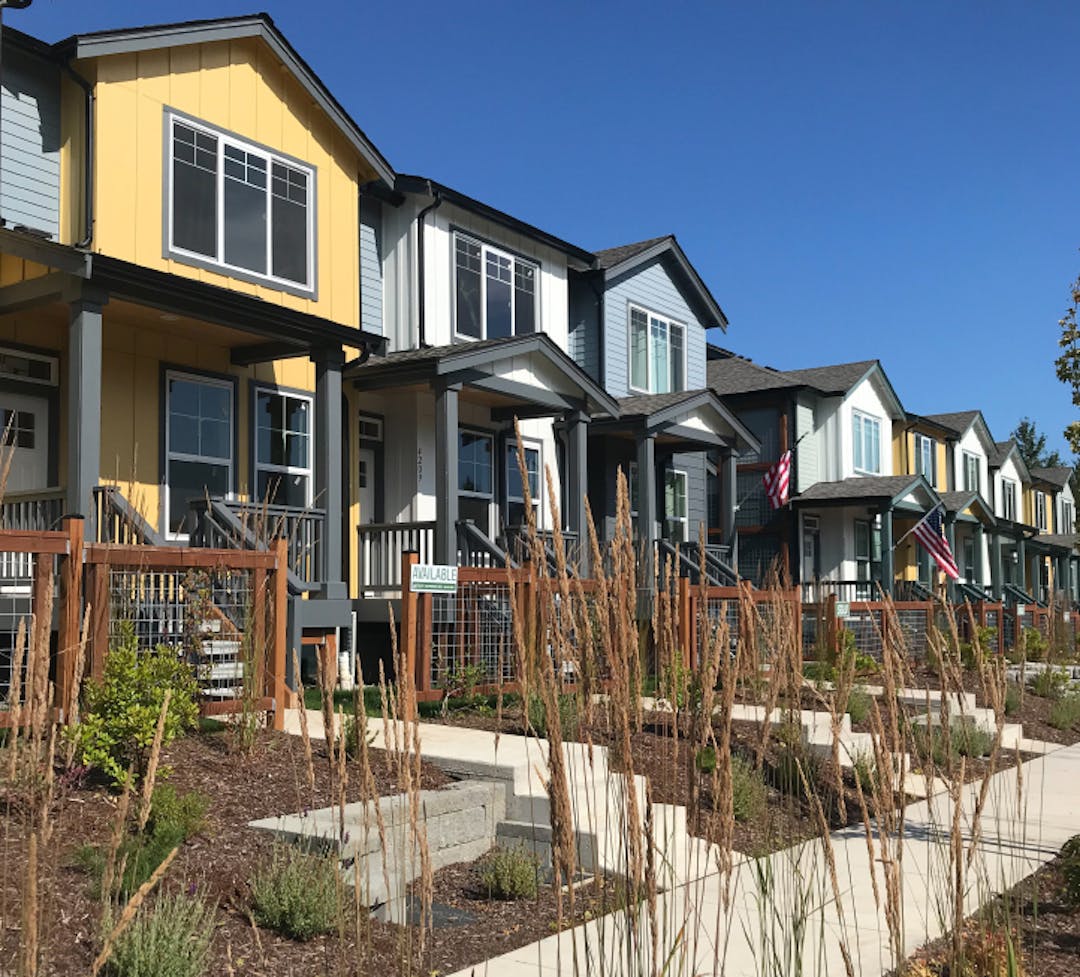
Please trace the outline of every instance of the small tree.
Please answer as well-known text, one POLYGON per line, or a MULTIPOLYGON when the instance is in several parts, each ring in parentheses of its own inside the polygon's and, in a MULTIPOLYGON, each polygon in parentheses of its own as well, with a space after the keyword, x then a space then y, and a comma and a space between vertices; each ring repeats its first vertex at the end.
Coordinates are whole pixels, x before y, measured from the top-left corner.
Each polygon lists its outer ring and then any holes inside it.
POLYGON ((1063 464, 1060 454, 1057 450, 1047 452, 1046 447, 1047 436, 1039 431, 1035 423, 1029 417, 1023 417, 1010 436, 1016 441, 1021 456, 1027 468, 1048 467, 1056 467, 1063 464))
MULTIPOLYGON (((1061 332, 1059 343, 1062 352, 1055 362, 1057 378, 1071 387, 1073 405, 1080 408, 1080 328, 1077 321, 1077 309, 1080 304, 1080 276, 1070 285, 1070 303, 1064 316, 1059 321, 1061 332)), ((1074 452, 1080 454, 1080 421, 1074 421, 1066 427, 1064 434, 1074 452)))

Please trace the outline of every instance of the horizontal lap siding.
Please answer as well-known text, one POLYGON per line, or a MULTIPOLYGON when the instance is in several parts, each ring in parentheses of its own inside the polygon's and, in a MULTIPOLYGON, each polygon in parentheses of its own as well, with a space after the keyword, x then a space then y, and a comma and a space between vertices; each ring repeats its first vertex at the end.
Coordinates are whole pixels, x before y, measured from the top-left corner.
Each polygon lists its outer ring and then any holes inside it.
POLYGON ((45 232, 52 238, 58 238, 59 230, 60 153, 60 85, 55 68, 10 47, 5 47, 2 96, 0 103, 0 213, 9 224, 22 225, 45 232))
MULTIPOLYGON (((687 473, 687 525, 688 541, 697 542, 699 538, 699 530, 702 524, 708 531, 707 512, 706 470, 705 454, 701 452, 676 454, 672 456, 670 467, 687 473)), ((664 501, 661 497, 658 501, 658 510, 663 516, 664 501)))

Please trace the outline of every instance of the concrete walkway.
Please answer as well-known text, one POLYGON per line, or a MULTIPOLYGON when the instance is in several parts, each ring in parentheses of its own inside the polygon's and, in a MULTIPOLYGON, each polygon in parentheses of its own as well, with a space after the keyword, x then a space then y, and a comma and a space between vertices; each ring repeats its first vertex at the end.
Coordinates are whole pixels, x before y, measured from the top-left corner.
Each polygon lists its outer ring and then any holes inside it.
MULTIPOLYGON (((893 965, 885 914, 885 871, 877 845, 871 856, 862 827, 837 831, 830 837, 841 899, 834 898, 824 844, 812 841, 757 861, 738 855, 729 881, 720 874, 715 846, 687 834, 684 808, 656 805, 652 843, 662 887, 654 912, 644 905, 638 915, 614 913, 469 968, 467 973, 495 977, 566 974, 646 974, 666 970, 668 975, 724 974, 736 977, 796 973, 800 956, 804 974, 845 975, 842 946, 846 946, 855 975, 878 977, 893 965), (791 941, 792 920, 805 917, 802 943, 791 941), (874 877, 881 897, 875 900, 874 877)), ((989 897, 1026 877, 1055 855, 1064 841, 1080 831, 1080 747, 1057 749, 992 778, 981 821, 981 833, 965 882, 964 911, 971 912, 989 897)), ((546 824, 546 742, 458 727, 420 724, 423 757, 451 772, 505 781, 508 792, 507 816, 524 824, 546 824)), ((903 916, 901 957, 945 932, 952 910, 947 886, 952 802, 948 793, 938 793, 907 808, 902 860, 903 916)), ((565 745, 579 844, 594 844, 597 865, 608 872, 624 869, 626 779, 607 770, 605 749, 565 745)), ((978 784, 962 791, 961 824, 968 844, 977 803, 978 784)), ((377 747, 400 734, 400 729, 374 721, 377 747)), ((308 713, 311 736, 321 737, 321 716, 308 713)), ((298 718, 292 713, 285 728, 298 732, 298 718)))

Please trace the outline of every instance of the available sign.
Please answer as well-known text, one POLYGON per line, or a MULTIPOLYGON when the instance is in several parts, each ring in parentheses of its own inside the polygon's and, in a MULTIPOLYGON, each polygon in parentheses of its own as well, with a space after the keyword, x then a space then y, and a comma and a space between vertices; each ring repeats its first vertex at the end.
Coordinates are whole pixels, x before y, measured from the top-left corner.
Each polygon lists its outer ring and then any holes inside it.
POLYGON ((458 588, 458 567, 451 565, 415 564, 411 566, 410 587, 413 592, 456 593, 458 588))
POLYGON ((849 602, 841 601, 836 601, 836 617, 839 619, 845 619, 850 617, 850 606, 849 602))

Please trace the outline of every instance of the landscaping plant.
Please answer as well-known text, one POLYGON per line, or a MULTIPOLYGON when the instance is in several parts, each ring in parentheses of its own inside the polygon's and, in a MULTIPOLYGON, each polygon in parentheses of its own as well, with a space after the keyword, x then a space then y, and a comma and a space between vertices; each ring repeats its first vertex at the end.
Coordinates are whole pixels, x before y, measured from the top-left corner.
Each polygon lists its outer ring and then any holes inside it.
POLYGON ((133 921, 116 939, 109 965, 109 971, 117 977, 201 977, 208 972, 209 953, 217 918, 216 908, 195 897, 178 894, 160 896, 153 904, 140 907, 133 921))
POLYGON ((1074 906, 1080 907, 1080 835, 1075 835, 1064 844, 1060 852, 1061 865, 1066 899, 1074 906))
POLYGON ((1048 721, 1050 725, 1059 730, 1068 730, 1080 721, 1080 693, 1073 692, 1052 703, 1049 714, 1048 721))
POLYGON ((250 881, 253 917, 258 924, 290 938, 305 941, 334 929, 340 913, 338 869, 336 859, 306 852, 294 846, 276 845, 270 860, 257 868, 250 881))
POLYGON ((522 846, 496 848, 485 857, 480 866, 480 881, 489 897, 504 900, 536 899, 539 886, 539 868, 536 856, 522 846))
POLYGON ((1031 692, 1041 697, 1056 700, 1061 698, 1065 693, 1069 684, 1068 674, 1063 670, 1049 666, 1033 673, 1028 680, 1028 686, 1031 692))

